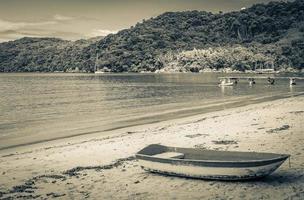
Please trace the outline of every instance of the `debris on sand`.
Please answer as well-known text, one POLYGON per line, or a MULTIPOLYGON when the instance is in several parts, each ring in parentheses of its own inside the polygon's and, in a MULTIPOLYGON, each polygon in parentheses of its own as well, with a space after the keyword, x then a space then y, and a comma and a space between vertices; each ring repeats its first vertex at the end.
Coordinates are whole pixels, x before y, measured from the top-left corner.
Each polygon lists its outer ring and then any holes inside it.
POLYGON ((295 114, 303 114, 304 112, 304 111, 293 111, 288 113, 295 114))
POLYGON ((67 194, 59 194, 52 192, 45 195, 55 198, 64 196, 67 194))
POLYGON ((64 172, 65 175, 74 176, 80 175, 79 174, 80 171, 89 170, 94 170, 98 171, 107 169, 111 169, 115 167, 117 167, 121 165, 126 161, 130 161, 135 159, 135 157, 134 156, 130 156, 130 157, 119 159, 112 163, 113 164, 98 166, 91 166, 83 167, 79 166, 71 169, 64 172))
POLYGON ((287 130, 291 127, 288 125, 283 125, 283 126, 273 129, 271 129, 265 132, 270 133, 279 132, 280 131, 287 130))
POLYGON ((208 149, 207 148, 205 143, 201 144, 198 144, 194 145, 194 148, 204 149, 208 149))
POLYGON ((201 122, 206 120, 208 118, 206 117, 199 119, 194 122, 195 123, 201 122))
POLYGON ((21 185, 14 186, 10 192, 11 193, 21 193, 25 192, 28 193, 32 193, 33 191, 31 190, 38 189, 33 185, 35 185, 34 181, 30 180, 21 185))
POLYGON ((185 137, 192 138, 194 138, 202 136, 208 136, 208 134, 195 134, 191 135, 185 135, 185 137))
POLYGON ((234 144, 238 144, 238 142, 234 140, 218 140, 216 141, 212 141, 214 144, 219 145, 227 145, 234 144))

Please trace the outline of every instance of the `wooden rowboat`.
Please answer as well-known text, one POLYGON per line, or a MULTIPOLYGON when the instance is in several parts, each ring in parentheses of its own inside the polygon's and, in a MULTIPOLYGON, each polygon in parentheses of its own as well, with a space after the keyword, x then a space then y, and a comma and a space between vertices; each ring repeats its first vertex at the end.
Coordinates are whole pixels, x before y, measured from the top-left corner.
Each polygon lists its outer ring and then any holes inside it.
POLYGON ((143 169, 151 172, 155 172, 168 175, 206 179, 227 180, 244 180, 260 178, 268 175, 275 171, 290 155, 269 153, 243 152, 221 151, 208 150, 193 148, 187 148, 169 147, 157 144, 153 144, 146 147, 137 153, 136 157, 143 169))

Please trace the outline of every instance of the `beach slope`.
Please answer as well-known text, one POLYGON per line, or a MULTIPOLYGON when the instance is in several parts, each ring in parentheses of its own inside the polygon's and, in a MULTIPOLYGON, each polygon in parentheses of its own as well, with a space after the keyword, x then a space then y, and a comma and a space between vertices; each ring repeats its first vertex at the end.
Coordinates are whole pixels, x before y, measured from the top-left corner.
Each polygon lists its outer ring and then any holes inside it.
POLYGON ((0 199, 15 198, 45 199, 49 198, 68 199, 82 199, 86 198, 99 199, 304 199, 304 193, 304 141, 303 126, 304 116, 304 97, 298 96, 236 108, 226 109, 219 111, 160 123, 127 128, 114 131, 114 135, 103 137, 97 135, 91 136, 84 136, 64 141, 55 141, 34 146, 10 149, 0 152, 0 199), (242 151, 255 151, 291 154, 291 160, 286 162, 275 172, 266 178, 254 181, 244 182, 226 182, 181 178, 150 173, 143 171, 134 157, 135 152, 152 143, 171 146, 190 147, 219 150, 242 151))

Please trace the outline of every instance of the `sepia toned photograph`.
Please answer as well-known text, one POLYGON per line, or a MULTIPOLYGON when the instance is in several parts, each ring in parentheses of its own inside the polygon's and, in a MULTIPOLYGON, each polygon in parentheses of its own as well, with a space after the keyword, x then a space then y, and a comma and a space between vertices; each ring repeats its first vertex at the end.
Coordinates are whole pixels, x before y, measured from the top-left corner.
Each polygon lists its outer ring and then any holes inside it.
POLYGON ((30 199, 45 200, 53 199, 64 200, 233 200, 304 200, 304 0, 0 0, 0 200, 30 199))

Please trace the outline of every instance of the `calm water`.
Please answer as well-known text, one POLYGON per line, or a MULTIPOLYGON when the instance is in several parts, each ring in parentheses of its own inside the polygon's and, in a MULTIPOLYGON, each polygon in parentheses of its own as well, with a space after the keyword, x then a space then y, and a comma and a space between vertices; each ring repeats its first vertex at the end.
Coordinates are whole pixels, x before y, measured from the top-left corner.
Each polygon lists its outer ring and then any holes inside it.
POLYGON ((245 81, 232 88, 227 87, 221 88, 217 86, 218 78, 221 74, 106 74, 102 75, 86 74, 9 74, 1 73, 0 78, 0 149, 16 145, 32 143, 77 135, 100 132, 133 125, 149 123, 223 109, 236 106, 244 105, 260 101, 265 101, 275 98, 280 98, 287 95, 304 92, 304 83, 299 81, 296 86, 290 88, 288 80, 278 80, 274 86, 267 85, 265 80, 258 80, 256 85, 251 87, 245 81))

